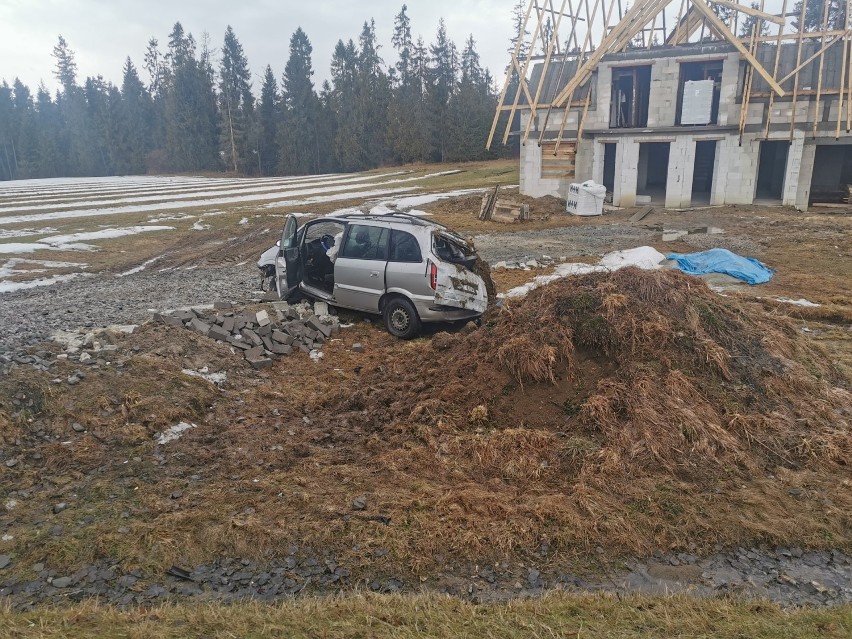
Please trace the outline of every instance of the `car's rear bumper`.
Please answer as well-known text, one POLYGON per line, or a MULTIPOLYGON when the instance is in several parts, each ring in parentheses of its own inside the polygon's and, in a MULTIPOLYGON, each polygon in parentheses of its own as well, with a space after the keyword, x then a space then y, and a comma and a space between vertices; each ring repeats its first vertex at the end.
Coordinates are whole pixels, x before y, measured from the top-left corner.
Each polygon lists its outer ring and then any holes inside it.
POLYGON ((481 316, 482 313, 474 310, 457 308, 453 307, 436 305, 434 304, 416 304, 417 311, 422 322, 450 322, 474 319, 481 316))

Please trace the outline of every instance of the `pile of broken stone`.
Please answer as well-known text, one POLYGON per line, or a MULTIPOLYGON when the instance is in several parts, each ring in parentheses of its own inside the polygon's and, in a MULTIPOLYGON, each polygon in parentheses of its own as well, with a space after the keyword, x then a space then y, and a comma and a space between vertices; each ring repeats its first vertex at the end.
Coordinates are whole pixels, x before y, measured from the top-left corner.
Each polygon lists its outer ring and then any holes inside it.
POLYGON ((288 355, 299 350, 309 353, 321 349, 326 340, 340 331, 339 318, 330 314, 328 305, 322 302, 291 305, 286 302, 271 302, 275 318, 270 317, 268 310, 252 312, 238 312, 230 302, 215 302, 212 311, 197 309, 178 310, 170 313, 154 313, 154 320, 168 325, 190 329, 217 341, 229 344, 237 352, 241 352, 248 363, 255 369, 264 369, 272 366, 274 358, 288 355))

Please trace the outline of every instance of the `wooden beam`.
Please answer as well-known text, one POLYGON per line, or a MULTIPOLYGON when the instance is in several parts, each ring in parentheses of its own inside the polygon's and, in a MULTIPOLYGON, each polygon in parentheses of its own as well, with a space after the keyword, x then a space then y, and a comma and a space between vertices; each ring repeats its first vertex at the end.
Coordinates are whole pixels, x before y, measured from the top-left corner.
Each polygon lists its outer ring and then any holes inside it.
POLYGON ((790 142, 792 143, 794 136, 795 125, 799 83, 798 70, 801 60, 802 46, 804 34, 804 19, 801 19, 801 16, 807 16, 808 0, 802 0, 801 14, 799 22, 799 26, 797 48, 797 56, 796 61, 797 67, 795 74, 793 88, 792 105, 790 123, 790 142))
POLYGON ((704 14, 706 18, 723 37, 736 47, 739 52, 764 79, 775 92, 781 97, 786 94, 772 76, 748 50, 743 45, 736 37, 711 9, 707 6, 703 0, 692 0, 693 5, 700 12, 704 14))
MULTIPOLYGON (((781 36, 784 28, 780 28, 778 34, 776 45, 776 51, 773 75, 777 78, 779 71, 781 48, 781 36)), ((769 135, 769 131, 772 114, 772 109, 775 96, 774 92, 770 94, 764 137, 768 139, 769 135)), ((783 0, 781 12, 782 15, 786 14, 786 11, 788 0, 783 0)))
MULTIPOLYGON (((817 126, 822 116, 820 112, 820 104, 822 88, 823 71, 825 44, 825 36, 823 33, 821 42, 823 46, 820 53, 818 73, 817 92, 814 111, 814 117, 812 133, 812 137, 816 139, 817 126)), ((825 1, 821 26, 824 32, 827 25, 829 2, 825 1)))
POLYGON ((556 18, 553 34, 547 50, 538 85, 535 92, 533 113, 529 119, 522 138, 521 143, 525 144, 527 140, 535 118, 535 114, 542 91, 547 79, 547 74, 550 64, 555 43, 559 41, 559 26, 568 0, 562 0, 560 11, 556 18))
MULTIPOLYGON (((530 0, 526 15, 518 39, 513 56, 513 61, 512 70, 507 70, 507 74, 501 94, 498 100, 498 106, 502 106, 509 88, 516 59, 520 52, 524 39, 523 35, 526 30, 526 26, 533 7, 534 0, 530 0)), ((490 149, 498 124, 501 112, 498 108, 495 115, 486 145, 486 149, 490 149)), ((507 126, 507 131, 511 126, 511 116, 507 126)))
POLYGON ((597 49, 579 66, 573 77, 554 100, 555 104, 561 105, 566 101, 576 88, 584 84, 597 66, 603 56, 610 52, 612 45, 619 41, 623 36, 627 36, 628 41, 641 29, 650 17, 647 12, 651 8, 655 12, 667 4, 669 0, 651 0, 647 3, 639 2, 628 9, 623 18, 601 42, 597 49), (644 22, 639 22, 643 17, 648 17, 644 22))
POLYGON ((722 6, 774 23, 780 26, 785 26, 785 18, 772 14, 766 13, 760 10, 756 9, 727 0, 708 0, 714 4, 722 6))

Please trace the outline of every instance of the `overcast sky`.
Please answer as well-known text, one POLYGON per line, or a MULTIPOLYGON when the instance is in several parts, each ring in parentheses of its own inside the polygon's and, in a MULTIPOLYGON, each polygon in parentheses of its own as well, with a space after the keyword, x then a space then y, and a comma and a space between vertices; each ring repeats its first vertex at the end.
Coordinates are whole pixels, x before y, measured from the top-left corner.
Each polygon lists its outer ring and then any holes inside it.
MULTIPOLYGON (((361 2, 327 0, 0 0, 0 80, 13 81, 17 76, 34 91, 41 80, 53 92, 57 86, 53 73, 55 62, 51 55, 59 34, 63 35, 75 54, 80 84, 88 76, 101 75, 107 80, 120 85, 125 57, 130 56, 145 81, 149 79, 142 69, 144 53, 150 36, 156 37, 164 51, 173 24, 178 21, 200 41, 204 30, 210 35, 212 49, 220 50, 227 25, 231 25, 243 46, 253 74, 255 94, 259 94, 263 69, 270 64, 279 82, 288 56, 289 37, 300 25, 312 42, 316 86, 328 78, 331 55, 338 39, 357 41, 363 22, 374 17, 382 56, 387 64, 396 61, 391 41, 394 18, 405 0, 369 0, 361 2)), ((506 51, 511 33, 511 16, 514 0, 407 0, 415 40, 421 34, 427 43, 433 41, 439 18, 444 17, 450 38, 461 48, 469 34, 473 33, 483 62, 501 82, 509 57, 506 51)))

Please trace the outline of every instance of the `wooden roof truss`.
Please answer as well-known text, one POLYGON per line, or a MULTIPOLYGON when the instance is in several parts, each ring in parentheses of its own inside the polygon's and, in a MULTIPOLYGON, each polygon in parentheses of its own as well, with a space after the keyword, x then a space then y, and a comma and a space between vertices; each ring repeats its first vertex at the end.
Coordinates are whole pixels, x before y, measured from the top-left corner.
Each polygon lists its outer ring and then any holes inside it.
MULTIPOLYGON (((828 0, 802 0, 801 14, 806 15, 809 2, 824 2, 820 29, 807 29, 794 7, 796 0, 760 0, 755 4, 733 0, 637 0, 627 8, 627 0, 530 0, 520 30, 526 36, 516 41, 487 143, 490 149, 501 122, 504 127, 501 141, 507 142, 517 113, 525 109, 531 113, 521 134, 521 143, 527 144, 537 119, 537 141, 540 147, 551 119, 559 110, 561 119, 554 152, 563 138, 571 109, 578 109, 577 139, 581 134, 593 91, 586 90, 584 100, 575 101, 577 90, 587 85, 604 56, 628 50, 647 49, 652 59, 654 52, 688 43, 721 41, 731 44, 746 63, 740 123, 740 137, 744 130, 748 106, 752 98, 753 77, 756 72, 771 90, 765 132, 768 137, 773 101, 788 94, 781 86, 792 79, 791 141, 795 125, 796 103, 800 95, 799 74, 810 65, 819 65, 818 84, 815 96, 817 114, 823 94, 837 95, 838 102, 835 137, 839 138, 844 119, 847 134, 852 130, 852 58, 850 54, 850 8, 848 0, 844 24, 829 28, 828 0), (840 88, 822 91, 822 72, 826 50, 841 43, 843 48, 840 88), (793 43, 797 49, 796 68, 779 79, 782 43, 793 43), (760 42, 770 42, 776 45, 774 63, 765 67, 755 56, 760 42), (557 92, 551 96, 542 95, 549 73, 557 73, 557 92), (531 62, 541 63, 542 67, 535 87, 530 87, 531 62), (817 51, 802 60, 803 42, 819 42, 817 51), (742 20, 752 20, 750 32, 744 33, 742 20)), ((812 133, 816 136, 817 124, 815 120, 812 133)))

